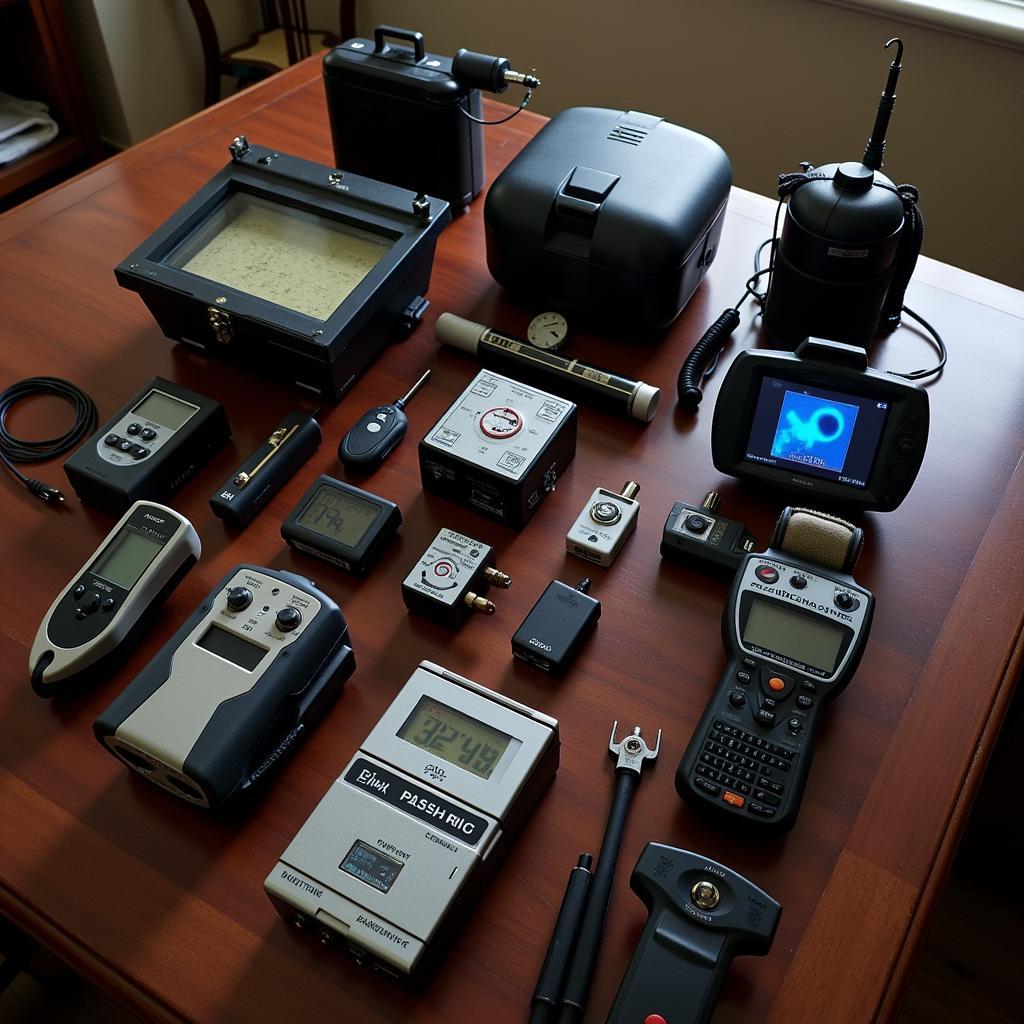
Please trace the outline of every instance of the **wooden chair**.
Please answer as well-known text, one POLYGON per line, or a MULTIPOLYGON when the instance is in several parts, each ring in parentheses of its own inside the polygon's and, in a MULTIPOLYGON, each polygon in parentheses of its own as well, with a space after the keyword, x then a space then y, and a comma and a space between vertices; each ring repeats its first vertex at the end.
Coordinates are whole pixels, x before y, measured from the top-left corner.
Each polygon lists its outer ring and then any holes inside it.
POLYGON ((328 30, 310 29, 305 0, 261 0, 264 29, 252 35, 246 43, 221 52, 215 25, 205 0, 188 0, 199 33, 204 61, 204 106, 212 105, 221 98, 221 77, 225 75, 237 79, 239 89, 267 77, 308 56, 318 49, 330 47, 355 36, 355 0, 339 0, 340 35, 328 30))

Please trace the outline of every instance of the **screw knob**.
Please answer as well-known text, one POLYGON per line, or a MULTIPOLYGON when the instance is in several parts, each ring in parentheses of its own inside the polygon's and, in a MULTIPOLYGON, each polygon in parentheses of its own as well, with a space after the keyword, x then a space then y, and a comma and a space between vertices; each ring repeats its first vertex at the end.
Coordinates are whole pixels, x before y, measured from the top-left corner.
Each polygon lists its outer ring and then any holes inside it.
POLYGON ((251 590, 245 587, 240 586, 231 588, 228 592, 226 602, 229 609, 236 612, 244 610, 252 603, 253 597, 251 590))
POLYGON ((691 887, 691 900, 699 908, 709 910, 717 906, 720 900, 720 893, 716 886, 708 880, 700 880, 691 887))

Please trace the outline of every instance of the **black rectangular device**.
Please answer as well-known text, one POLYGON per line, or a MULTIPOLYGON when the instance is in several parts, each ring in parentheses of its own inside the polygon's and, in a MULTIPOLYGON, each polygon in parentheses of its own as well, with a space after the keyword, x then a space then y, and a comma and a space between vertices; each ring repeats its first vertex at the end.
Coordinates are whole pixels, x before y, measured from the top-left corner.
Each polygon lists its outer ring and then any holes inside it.
POLYGON ((364 575, 394 536, 402 520, 400 509, 395 503, 326 475, 320 475, 282 525, 281 534, 290 546, 356 575, 364 575))
POLYGON ((418 450, 423 489, 439 494, 517 529, 525 525, 574 457, 576 449, 576 404, 493 372, 482 369, 422 440, 418 450))
POLYGON ((241 135, 229 146, 233 159, 114 270, 119 285, 139 293, 166 336, 337 401, 388 343, 416 325, 424 312, 437 235, 451 219, 447 202, 251 144, 241 135))
POLYGON ((929 430, 928 393, 916 383, 868 368, 864 349, 820 339, 807 339, 795 352, 753 350, 740 353, 729 368, 716 401, 712 430, 712 457, 719 471, 845 505, 884 512, 896 509, 908 493, 922 464, 929 430))
POLYGON ((316 419, 298 410, 288 414, 260 446, 243 462, 210 499, 211 511, 231 527, 244 528, 274 496, 317 449, 322 442, 322 433, 316 419))
POLYGON ((601 613, 600 601, 586 594, 591 581, 585 580, 575 589, 557 580, 551 582, 528 614, 512 638, 512 650, 515 657, 553 675, 560 675, 565 672, 596 625, 601 613))
POLYGON ((421 32, 383 26, 376 28, 373 40, 359 38, 347 40, 324 56, 323 77, 336 165, 352 172, 446 200, 455 208, 465 207, 480 192, 483 181, 483 141, 481 125, 469 119, 465 113, 481 118, 481 90, 460 84, 452 74, 452 58, 427 52, 421 32), (402 40, 411 46, 394 45, 387 40, 402 40))
POLYGON ((512 292, 542 307, 589 316, 607 328, 614 326, 632 333, 656 331, 676 319, 709 268, 718 248, 731 182, 731 165, 723 149, 709 138, 650 114, 589 107, 565 109, 545 125, 490 186, 485 203, 487 265, 495 279, 512 292))
POLYGON ((231 430, 222 404, 158 376, 131 399, 65 462, 64 469, 70 483, 81 500, 112 515, 121 516, 135 501, 146 500, 164 502, 203 465, 229 438, 231 430))

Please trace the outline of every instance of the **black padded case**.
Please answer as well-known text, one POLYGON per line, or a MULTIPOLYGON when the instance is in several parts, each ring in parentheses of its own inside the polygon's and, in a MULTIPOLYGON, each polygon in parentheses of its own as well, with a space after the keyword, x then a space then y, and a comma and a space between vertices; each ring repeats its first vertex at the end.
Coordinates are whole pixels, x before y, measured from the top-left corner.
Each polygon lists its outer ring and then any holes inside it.
POLYGON ((718 246, 731 184, 731 165, 723 149, 711 139, 650 114, 590 107, 569 108, 553 118, 495 180, 484 203, 488 268, 499 283, 531 304, 589 316, 631 333, 656 331, 670 323, 681 312, 712 262, 718 246))

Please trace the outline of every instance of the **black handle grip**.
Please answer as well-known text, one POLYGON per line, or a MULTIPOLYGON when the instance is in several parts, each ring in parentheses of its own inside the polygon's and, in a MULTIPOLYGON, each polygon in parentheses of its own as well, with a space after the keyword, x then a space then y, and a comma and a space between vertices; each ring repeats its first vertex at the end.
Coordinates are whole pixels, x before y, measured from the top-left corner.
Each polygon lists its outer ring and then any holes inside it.
POLYGON ((695 345, 681 367, 677 382, 677 389, 679 402, 695 410, 703 397, 700 385, 706 368, 712 358, 716 359, 740 322, 740 316, 737 308, 729 308, 709 327, 695 345))
POLYGON ((380 54, 386 51, 387 47, 385 41, 387 37, 404 40, 413 44, 416 62, 422 61, 426 54, 423 34, 417 31, 382 25, 374 29, 374 53, 380 54))

